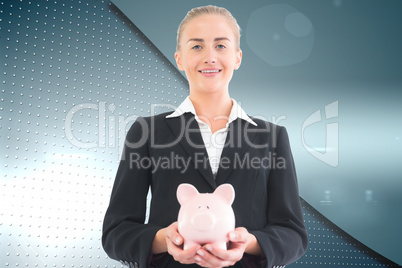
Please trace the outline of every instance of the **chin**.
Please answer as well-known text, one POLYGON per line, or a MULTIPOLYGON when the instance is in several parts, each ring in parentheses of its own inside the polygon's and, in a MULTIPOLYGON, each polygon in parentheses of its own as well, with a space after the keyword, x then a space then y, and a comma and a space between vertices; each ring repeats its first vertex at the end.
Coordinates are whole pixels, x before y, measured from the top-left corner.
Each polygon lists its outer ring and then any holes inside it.
POLYGON ((204 87, 203 92, 209 93, 213 93, 222 92, 223 90, 222 88, 210 87, 206 88, 205 89, 204 87))

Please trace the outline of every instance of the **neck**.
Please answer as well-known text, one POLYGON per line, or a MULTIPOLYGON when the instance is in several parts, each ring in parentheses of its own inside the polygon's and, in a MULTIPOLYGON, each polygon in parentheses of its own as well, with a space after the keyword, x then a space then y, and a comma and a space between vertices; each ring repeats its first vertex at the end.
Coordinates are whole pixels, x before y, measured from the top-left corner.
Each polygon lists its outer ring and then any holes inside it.
POLYGON ((232 108, 232 101, 228 93, 229 92, 221 93, 212 93, 204 94, 194 93, 190 91, 190 99, 193 104, 196 113, 199 118, 204 122, 208 124, 212 132, 213 133, 218 130, 225 127, 227 122, 228 122, 230 113, 232 108))
POLYGON ((220 116, 224 116, 228 117, 230 113, 232 106, 232 101, 230 97, 228 91, 223 93, 219 92, 202 94, 195 92, 190 92, 190 99, 194 106, 196 112, 198 116, 203 116, 209 118, 220 116))

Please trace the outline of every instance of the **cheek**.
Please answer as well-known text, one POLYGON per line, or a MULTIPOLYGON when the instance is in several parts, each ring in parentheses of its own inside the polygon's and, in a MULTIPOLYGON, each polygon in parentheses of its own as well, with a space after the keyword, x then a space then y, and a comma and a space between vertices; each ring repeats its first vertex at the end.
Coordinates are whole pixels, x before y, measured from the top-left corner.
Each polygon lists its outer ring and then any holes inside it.
POLYGON ((184 58, 183 59, 183 63, 182 63, 184 68, 190 71, 192 71, 193 67, 194 69, 196 65, 196 61, 195 57, 194 57, 190 55, 189 55, 184 58))
POLYGON ((229 73, 233 73, 236 67, 236 65, 234 61, 233 62, 227 63, 225 67, 226 68, 226 72, 229 73))
POLYGON ((227 58, 225 61, 225 63, 224 63, 227 69, 232 70, 236 67, 236 63, 237 61, 235 57, 229 57, 231 58, 227 58))

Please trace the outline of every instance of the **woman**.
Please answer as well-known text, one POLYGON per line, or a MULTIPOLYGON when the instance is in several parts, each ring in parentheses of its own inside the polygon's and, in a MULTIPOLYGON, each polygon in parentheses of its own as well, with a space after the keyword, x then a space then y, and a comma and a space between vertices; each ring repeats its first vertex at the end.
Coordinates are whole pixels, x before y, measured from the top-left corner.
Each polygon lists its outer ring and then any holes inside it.
POLYGON ((184 267, 188 265, 207 267, 280 267, 297 260, 307 249, 307 234, 304 226, 298 194, 297 181, 286 129, 261 120, 250 118, 229 94, 229 83, 235 70, 240 67, 242 56, 240 45, 240 29, 236 21, 226 9, 213 6, 205 6, 191 10, 179 26, 175 58, 179 69, 185 72, 189 83, 190 94, 175 111, 151 117, 138 118, 127 134, 123 157, 118 170, 109 205, 105 217, 102 243, 109 256, 133 267, 184 267), (177 186, 184 182, 192 184, 201 192, 211 192, 222 183, 231 183, 237 192, 233 206, 237 228, 228 235, 228 250, 216 249, 211 245, 200 245, 183 250, 183 238, 178 232, 176 221, 179 207, 176 197, 177 186), (150 186, 152 194, 149 221, 144 225, 147 193, 150 186), (164 166, 156 164, 169 159, 164 166))

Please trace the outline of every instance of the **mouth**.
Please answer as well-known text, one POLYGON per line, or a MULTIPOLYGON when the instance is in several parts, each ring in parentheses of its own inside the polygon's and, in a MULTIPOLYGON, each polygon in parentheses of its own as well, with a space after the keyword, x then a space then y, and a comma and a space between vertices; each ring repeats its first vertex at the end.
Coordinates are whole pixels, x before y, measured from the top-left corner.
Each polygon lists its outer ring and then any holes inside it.
POLYGON ((207 74, 211 74, 218 73, 222 71, 221 69, 207 69, 203 70, 199 70, 200 73, 207 74))

